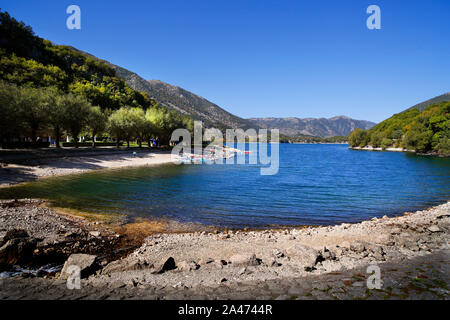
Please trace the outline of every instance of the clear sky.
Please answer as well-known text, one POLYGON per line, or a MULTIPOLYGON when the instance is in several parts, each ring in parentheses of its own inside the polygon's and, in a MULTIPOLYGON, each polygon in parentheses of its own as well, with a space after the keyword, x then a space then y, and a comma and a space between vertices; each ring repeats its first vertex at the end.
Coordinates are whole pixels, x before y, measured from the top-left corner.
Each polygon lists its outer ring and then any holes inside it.
POLYGON ((60 0, 48 1, 2 0, 0 6, 16 18, 32 26, 37 35, 59 44, 71 45, 135 72, 146 79, 158 79, 184 88, 198 94, 241 117, 329 117, 340 115, 378 122, 419 102, 450 91, 450 0, 391 0, 277 1, 257 0, 169 0, 122 1, 106 0, 60 0), (81 7, 81 30, 67 30, 66 25, 66 9, 71 3, 81 7), (381 9, 381 30, 370 30, 366 27, 367 7, 376 3, 381 9))

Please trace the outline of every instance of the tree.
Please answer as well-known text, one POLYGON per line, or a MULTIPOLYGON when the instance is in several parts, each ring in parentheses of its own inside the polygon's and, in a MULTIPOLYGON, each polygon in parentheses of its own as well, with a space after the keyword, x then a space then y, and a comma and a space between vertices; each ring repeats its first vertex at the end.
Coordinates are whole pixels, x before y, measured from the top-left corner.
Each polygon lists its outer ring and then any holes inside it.
POLYGON ((450 156, 450 134, 449 136, 441 138, 436 148, 438 153, 445 156, 450 156))
POLYGON ((158 107, 148 108, 146 114, 146 119, 152 123, 155 129, 156 134, 158 135, 161 141, 162 145, 169 145, 172 133, 176 129, 185 127, 185 123, 183 123, 183 120, 179 114, 174 111, 168 110, 166 108, 158 107))
POLYGON ((370 137, 370 141, 369 143, 372 147, 376 148, 380 147, 382 143, 383 135, 381 133, 377 132, 373 133, 372 133, 370 137))
POLYGON ((406 134, 404 140, 404 144, 406 148, 415 150, 417 152, 426 152, 431 150, 431 145, 433 134, 432 130, 427 130, 420 125, 416 123, 406 134))
POLYGON ((108 123, 108 131, 117 138, 117 147, 120 139, 124 139, 127 143, 127 147, 130 147, 130 140, 134 138, 139 136, 140 132, 144 127, 145 116, 144 111, 140 108, 123 107, 118 110, 114 111, 109 118, 108 123))
POLYGON ((5 83, 6 82, 0 82, 0 144, 6 139, 16 136, 23 130, 22 125, 22 119, 20 113, 17 108, 17 99, 20 94, 20 90, 17 86, 5 83))
POLYGON ((60 102, 63 110, 62 117, 62 121, 63 127, 67 132, 71 134, 74 140, 74 144, 77 149, 78 147, 78 137, 80 133, 86 125, 89 114, 92 107, 90 103, 83 97, 71 94, 67 94, 60 97, 60 102))
POLYGON ((92 138, 92 147, 95 148, 96 146, 96 135, 104 131, 106 127, 107 123, 107 118, 105 114, 101 111, 100 107, 96 106, 90 108, 87 118, 87 123, 86 121, 87 126, 90 131, 92 138))
POLYGON ((362 129, 358 128, 351 132, 351 133, 349 137, 349 143, 351 147, 362 147, 366 146, 369 141, 370 137, 367 131, 366 131, 362 129))
POLYGON ((60 138, 62 133, 64 109, 63 101, 61 98, 61 93, 55 88, 50 88, 42 89, 43 95, 44 111, 47 115, 47 122, 46 124, 49 130, 55 137, 55 144, 56 148, 60 148, 60 138))
POLYGON ((387 138, 383 138, 380 145, 382 149, 386 149, 388 147, 392 146, 393 142, 391 139, 387 138))
POLYGON ((42 90, 34 88, 28 87, 20 87, 18 92, 17 101, 17 111, 22 118, 26 126, 30 133, 32 142, 35 146, 38 131, 44 127, 48 120, 48 115, 46 111, 46 106, 47 102, 45 98, 42 90))

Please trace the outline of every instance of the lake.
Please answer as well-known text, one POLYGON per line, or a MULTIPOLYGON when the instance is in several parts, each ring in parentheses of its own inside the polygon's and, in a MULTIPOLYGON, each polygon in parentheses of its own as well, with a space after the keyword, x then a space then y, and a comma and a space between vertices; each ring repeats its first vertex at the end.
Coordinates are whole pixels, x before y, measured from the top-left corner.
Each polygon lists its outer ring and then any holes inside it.
POLYGON ((100 171, 74 175, 48 178, 10 188, 0 189, 0 198, 18 198, 31 197, 48 199, 57 206, 72 208, 83 211, 110 214, 125 214, 132 218, 143 217, 174 220, 180 222, 190 222, 222 227, 241 228, 245 227, 256 228, 273 226, 319 225, 354 222, 385 215, 391 216, 440 204, 450 199, 450 159, 420 156, 412 154, 392 152, 373 152, 349 150, 347 145, 291 144, 280 144, 280 166, 278 174, 271 176, 261 176, 259 165, 171 165, 100 171))

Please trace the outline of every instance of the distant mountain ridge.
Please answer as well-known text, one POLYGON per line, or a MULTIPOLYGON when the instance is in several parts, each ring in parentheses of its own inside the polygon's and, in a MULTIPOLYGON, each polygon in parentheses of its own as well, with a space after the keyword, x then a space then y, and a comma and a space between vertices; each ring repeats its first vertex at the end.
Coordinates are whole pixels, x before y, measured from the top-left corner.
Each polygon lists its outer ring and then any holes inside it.
POLYGON ((159 80, 146 80, 138 75, 138 74, 82 51, 72 47, 73 50, 83 53, 92 58, 100 60, 115 69, 117 77, 122 78, 132 89, 145 92, 153 99, 162 104, 183 114, 189 115, 195 119, 203 121, 205 126, 210 127, 215 127, 220 129, 235 128, 240 128, 244 129, 253 128, 257 129, 262 128, 272 129, 273 128, 280 129, 280 133, 290 136, 301 135, 306 135, 320 137, 347 136, 356 128, 369 129, 375 125, 375 123, 362 120, 355 120, 345 116, 341 116, 333 117, 328 119, 324 118, 314 119, 316 118, 263 118, 243 119, 228 112, 217 105, 196 94, 190 92, 180 87, 169 84, 159 80))
POLYGON ((202 97, 177 86, 174 86, 159 80, 146 80, 135 73, 123 68, 107 62, 111 66, 116 70, 116 75, 124 80, 131 87, 136 90, 148 93, 151 98, 168 107, 190 116, 195 119, 203 121, 205 126, 210 127, 215 127, 220 129, 233 128, 241 128, 245 129, 255 126, 251 122, 236 116, 228 112, 217 105, 209 101, 202 97))
POLYGON ((337 116, 330 118, 297 118, 293 117, 283 118, 253 118, 247 119, 259 126, 259 127, 269 129, 278 128, 280 133, 288 136, 307 135, 326 138, 326 137, 341 136, 348 136, 354 129, 359 128, 366 130, 375 126, 375 123, 363 120, 357 120, 344 116, 337 116))

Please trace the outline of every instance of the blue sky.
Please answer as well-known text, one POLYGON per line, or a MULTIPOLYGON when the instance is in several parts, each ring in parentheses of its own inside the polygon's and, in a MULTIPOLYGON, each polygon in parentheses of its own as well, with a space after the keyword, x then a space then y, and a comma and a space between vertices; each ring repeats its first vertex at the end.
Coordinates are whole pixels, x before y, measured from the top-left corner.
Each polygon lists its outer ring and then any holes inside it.
POLYGON ((59 44, 71 45, 135 72, 147 79, 158 79, 184 88, 198 94, 241 117, 329 117, 341 115, 378 122, 416 103, 450 91, 450 18, 450 0, 362 1, 353 0, 318 1, 212 0, 156 1, 70 0, 38 1, 10 0, 1 2, 0 7, 32 27, 37 35, 59 44), (82 13, 81 30, 67 30, 66 25, 66 7, 72 4, 80 5, 82 13), (366 26, 366 7, 376 3, 381 9, 381 30, 369 30, 366 26))

